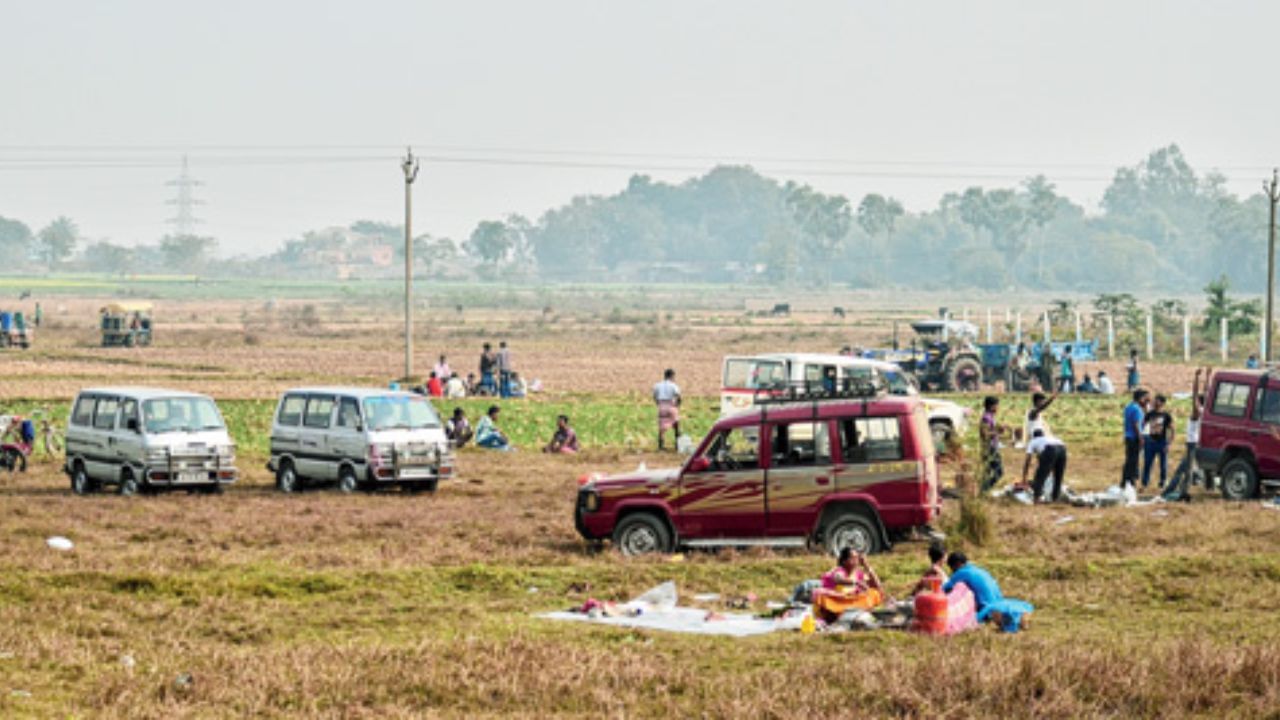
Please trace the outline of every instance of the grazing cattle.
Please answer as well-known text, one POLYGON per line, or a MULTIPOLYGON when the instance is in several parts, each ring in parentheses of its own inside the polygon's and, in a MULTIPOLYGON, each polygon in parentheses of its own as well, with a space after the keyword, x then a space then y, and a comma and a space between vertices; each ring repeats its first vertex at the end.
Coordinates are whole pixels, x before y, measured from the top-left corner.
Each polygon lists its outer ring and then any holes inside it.
POLYGON ((770 312, 771 315, 777 317, 786 317, 790 315, 791 311, 791 307, 789 303, 776 303, 770 312))
POLYGON ((846 316, 846 312, 844 308, 840 306, 835 306, 832 311, 832 315, 844 319, 846 316))

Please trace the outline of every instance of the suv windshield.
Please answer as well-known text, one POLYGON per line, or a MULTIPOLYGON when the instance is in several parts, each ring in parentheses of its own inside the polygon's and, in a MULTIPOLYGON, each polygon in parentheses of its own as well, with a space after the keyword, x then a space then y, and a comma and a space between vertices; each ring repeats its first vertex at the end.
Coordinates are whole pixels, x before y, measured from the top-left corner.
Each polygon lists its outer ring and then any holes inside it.
POLYGON ((398 396, 370 397, 364 400, 364 413, 370 430, 439 428, 441 424, 438 416, 428 400, 424 397, 398 396))
POLYGON ((724 388, 753 390, 762 389, 785 389, 788 384, 784 362, 773 360, 760 360, 744 358, 727 360, 723 381, 724 388))
POLYGON ((206 430, 221 430, 225 428, 222 418, 213 401, 207 398, 195 397, 177 397, 147 400, 142 404, 146 433, 186 432, 206 430))

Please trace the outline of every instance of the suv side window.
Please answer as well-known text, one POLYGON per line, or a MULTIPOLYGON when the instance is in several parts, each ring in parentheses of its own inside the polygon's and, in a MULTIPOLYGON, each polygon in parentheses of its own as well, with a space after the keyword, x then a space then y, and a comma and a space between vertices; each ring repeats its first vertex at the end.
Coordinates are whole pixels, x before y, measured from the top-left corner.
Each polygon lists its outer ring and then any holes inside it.
POLYGON ((827 465, 831 462, 830 440, 827 422, 817 423, 797 423, 775 426, 771 439, 771 466, 776 467, 827 465))
POLYGON ((92 423, 94 407, 97 397, 82 395, 77 400, 70 419, 70 424, 80 426, 88 426, 92 423))
POLYGON ((324 429, 330 427, 330 418, 334 404, 334 398, 326 396, 313 396, 308 399, 304 419, 304 425, 309 428, 324 429))
POLYGON ((96 408, 94 415, 93 425, 95 429, 108 430, 115 428, 116 415, 119 405, 118 399, 114 397, 104 397, 99 399, 96 408))
POLYGON ((127 429, 129 420, 132 419, 138 423, 138 427, 141 428, 138 412, 138 403, 136 399, 128 398, 123 403, 120 418, 120 429, 127 429))
POLYGON ((708 449, 706 456, 711 462, 714 469, 718 471, 752 470, 759 468, 758 435, 758 427, 749 428, 733 428, 722 432, 708 449))
POLYGON ((1268 387, 1258 389, 1254 405, 1254 420, 1272 424, 1280 424, 1280 388, 1268 387))
POLYGON ((1243 384, 1223 381, 1219 383, 1214 398, 1212 412, 1216 415, 1233 418, 1243 418, 1245 415, 1250 388, 1243 384))
POLYGON ((842 457, 846 463, 862 463, 901 460, 903 456, 902 444, 898 417, 888 417, 850 418, 841 420, 840 426, 842 457))
POLYGON ((354 398, 346 397, 341 397, 339 403, 339 409, 337 417, 336 427, 357 430, 360 426, 360 417, 359 406, 357 402, 354 398))
POLYGON ((300 424, 302 417, 306 399, 305 396, 297 395, 287 395, 281 405, 277 420, 278 424, 286 426, 296 426, 300 424))

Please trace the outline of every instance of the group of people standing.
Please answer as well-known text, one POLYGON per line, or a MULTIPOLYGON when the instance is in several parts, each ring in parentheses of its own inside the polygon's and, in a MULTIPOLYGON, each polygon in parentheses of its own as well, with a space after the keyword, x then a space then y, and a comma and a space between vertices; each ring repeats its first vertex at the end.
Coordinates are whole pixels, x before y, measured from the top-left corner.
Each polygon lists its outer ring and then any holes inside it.
POLYGON ((987 492, 1000 482, 1005 473, 1002 451, 1004 438, 1025 439, 1025 460, 1023 465, 1021 484, 1027 486, 1033 457, 1036 461, 1036 472, 1030 484, 1033 502, 1047 501, 1057 502, 1065 486, 1065 475, 1068 455, 1065 442, 1053 435, 1046 417, 1046 412, 1059 395, 1055 392, 1049 396, 1036 391, 1031 398, 1031 406, 1025 415, 1022 428, 1012 430, 997 420, 1001 400, 995 396, 986 396, 983 405, 983 414, 979 428, 983 451, 983 474, 980 491, 987 492), (1047 485, 1052 478, 1052 487, 1047 485))
POLYGON ((425 384, 415 389, 421 393, 432 397, 454 399, 476 396, 493 396, 505 398, 525 398, 532 389, 527 381, 514 369, 511 352, 506 341, 500 341, 496 352, 490 343, 483 343, 478 370, 480 374, 469 373, 464 377, 451 368, 446 355, 440 355, 425 384))
POLYGON ((1196 368, 1193 384, 1191 410, 1185 431, 1185 453, 1166 489, 1168 456, 1175 434, 1175 421, 1168 409, 1167 397, 1140 388, 1133 390, 1131 402, 1125 407, 1123 415, 1123 430, 1125 457, 1120 486, 1137 488, 1140 477, 1142 489, 1147 490, 1150 484, 1151 469, 1159 461, 1160 471, 1158 487, 1166 500, 1190 501, 1189 487, 1196 468, 1195 453, 1199 443, 1204 400, 1201 383, 1202 376, 1207 383, 1211 372, 1210 368, 1196 368), (1139 456, 1141 456, 1141 472, 1139 475, 1139 456))

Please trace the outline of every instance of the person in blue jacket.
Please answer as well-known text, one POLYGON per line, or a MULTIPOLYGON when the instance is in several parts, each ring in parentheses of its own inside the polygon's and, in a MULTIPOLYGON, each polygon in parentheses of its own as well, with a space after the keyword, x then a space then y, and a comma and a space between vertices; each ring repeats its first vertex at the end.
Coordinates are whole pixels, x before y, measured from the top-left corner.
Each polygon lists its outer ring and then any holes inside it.
POLYGON ((952 572, 950 579, 943 586, 943 592, 949 592, 958 583, 964 583, 974 595, 976 610, 976 619, 980 622, 992 621, 1000 630, 1011 633, 1018 632, 1024 625, 1024 617, 1034 610, 1032 605, 1024 601, 1004 597, 994 577, 985 569, 969 563, 963 552, 952 552, 947 559, 947 563, 952 572))

